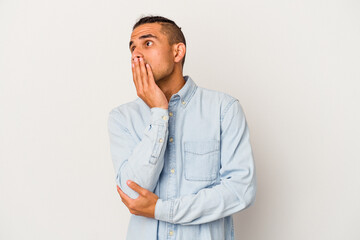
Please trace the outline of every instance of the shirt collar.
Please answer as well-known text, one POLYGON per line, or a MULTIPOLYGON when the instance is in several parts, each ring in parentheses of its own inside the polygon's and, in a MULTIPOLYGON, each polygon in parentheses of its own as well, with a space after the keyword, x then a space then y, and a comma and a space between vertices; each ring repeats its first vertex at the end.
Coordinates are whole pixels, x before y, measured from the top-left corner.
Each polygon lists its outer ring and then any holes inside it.
POLYGON ((191 78, 191 77, 187 75, 185 76, 184 77, 185 82, 184 86, 173 96, 179 96, 181 101, 180 104, 181 105, 185 108, 190 101, 198 86, 196 84, 191 78))

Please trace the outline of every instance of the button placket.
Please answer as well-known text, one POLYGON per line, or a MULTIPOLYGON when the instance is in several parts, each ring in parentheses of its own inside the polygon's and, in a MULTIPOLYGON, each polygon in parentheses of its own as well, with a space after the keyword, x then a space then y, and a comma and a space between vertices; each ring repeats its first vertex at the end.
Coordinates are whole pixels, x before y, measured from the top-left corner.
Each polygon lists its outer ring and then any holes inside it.
MULTIPOLYGON (((171 101, 169 104, 169 122, 168 126, 169 134, 167 149, 166 150, 169 154, 167 164, 166 163, 167 174, 165 174, 167 182, 165 190, 166 194, 166 199, 171 199, 177 196, 177 192, 176 173, 175 171, 176 167, 176 151, 174 141, 175 135, 174 137, 175 131, 175 119, 176 114, 175 110, 180 102, 178 98, 176 101, 171 101)), ((169 239, 172 239, 176 237, 175 233, 176 227, 170 223, 166 223, 166 227, 169 239)))
MULTIPOLYGON (((173 137, 169 137, 169 141, 170 143, 173 142, 173 137)), ((169 116, 172 117, 173 116, 173 112, 169 111, 169 116)))

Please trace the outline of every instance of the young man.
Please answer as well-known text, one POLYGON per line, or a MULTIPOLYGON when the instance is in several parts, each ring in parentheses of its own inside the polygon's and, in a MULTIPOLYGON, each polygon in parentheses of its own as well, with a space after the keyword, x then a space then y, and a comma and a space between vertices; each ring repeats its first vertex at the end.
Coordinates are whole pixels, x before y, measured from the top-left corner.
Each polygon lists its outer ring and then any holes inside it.
POLYGON ((123 202, 132 214, 128 228, 127 239, 131 240, 180 239, 189 240, 234 239, 233 219, 231 215, 250 206, 254 202, 256 189, 255 168, 249 138, 249 132, 243 110, 237 99, 225 93, 200 87, 188 76, 182 75, 186 49, 186 43, 181 29, 171 20, 158 16, 143 17, 134 25, 129 45, 131 53, 133 79, 138 97, 133 101, 114 108, 109 114, 108 125, 111 153, 116 175, 117 190, 123 202))

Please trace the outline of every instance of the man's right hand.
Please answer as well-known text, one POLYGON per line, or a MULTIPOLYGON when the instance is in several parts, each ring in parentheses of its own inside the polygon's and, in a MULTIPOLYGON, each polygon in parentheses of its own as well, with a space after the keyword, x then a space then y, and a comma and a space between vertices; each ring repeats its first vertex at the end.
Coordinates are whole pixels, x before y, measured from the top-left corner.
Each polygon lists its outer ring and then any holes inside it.
POLYGON ((151 108, 156 107, 168 109, 168 102, 165 95, 155 82, 155 81, 150 65, 144 63, 144 59, 135 57, 132 61, 132 68, 133 80, 137 91, 137 95, 151 108))

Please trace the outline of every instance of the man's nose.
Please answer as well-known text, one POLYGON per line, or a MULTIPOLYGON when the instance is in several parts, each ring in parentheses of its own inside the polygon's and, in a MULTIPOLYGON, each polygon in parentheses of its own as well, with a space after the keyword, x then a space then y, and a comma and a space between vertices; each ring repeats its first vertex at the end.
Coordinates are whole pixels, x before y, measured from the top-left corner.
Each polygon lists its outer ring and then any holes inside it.
POLYGON ((143 54, 138 50, 135 49, 132 54, 132 60, 133 62, 135 58, 141 58, 139 57, 143 58, 143 54))

